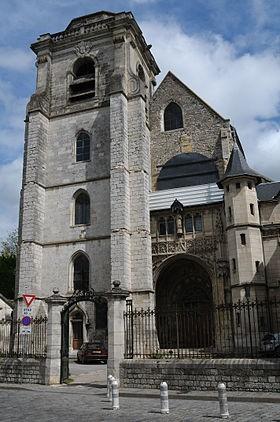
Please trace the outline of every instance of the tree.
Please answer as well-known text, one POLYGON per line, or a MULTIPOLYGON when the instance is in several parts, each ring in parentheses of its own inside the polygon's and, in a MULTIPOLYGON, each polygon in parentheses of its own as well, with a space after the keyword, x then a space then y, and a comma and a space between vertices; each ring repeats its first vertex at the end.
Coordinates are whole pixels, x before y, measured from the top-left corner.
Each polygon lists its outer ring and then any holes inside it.
POLYGON ((1 242, 0 257, 0 291, 6 298, 10 299, 14 299, 15 293, 15 281, 16 261, 17 251, 18 235, 17 230, 13 230, 15 231, 10 232, 5 240, 1 242))

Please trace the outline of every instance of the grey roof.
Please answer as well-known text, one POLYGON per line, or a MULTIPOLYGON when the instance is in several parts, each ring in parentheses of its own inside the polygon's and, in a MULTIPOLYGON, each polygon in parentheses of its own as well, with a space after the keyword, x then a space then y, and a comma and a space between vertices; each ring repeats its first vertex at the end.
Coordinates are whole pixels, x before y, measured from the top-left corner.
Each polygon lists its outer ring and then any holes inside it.
POLYGON ((246 160, 244 153, 240 149, 236 142, 233 148, 231 154, 227 167, 224 177, 218 182, 218 186, 222 189, 222 182, 229 178, 232 178, 242 176, 250 176, 256 178, 259 184, 262 180, 263 176, 254 170, 250 168, 246 160))
POLYGON ((157 189, 160 190, 171 189, 176 188, 214 183, 218 181, 218 173, 214 160, 198 153, 182 153, 173 157, 165 163, 160 172, 157 182, 157 189))
POLYGON ((265 183, 263 183, 259 184, 256 189, 257 189, 257 196, 259 201, 268 201, 279 200, 280 198, 280 181, 277 182, 265 183))

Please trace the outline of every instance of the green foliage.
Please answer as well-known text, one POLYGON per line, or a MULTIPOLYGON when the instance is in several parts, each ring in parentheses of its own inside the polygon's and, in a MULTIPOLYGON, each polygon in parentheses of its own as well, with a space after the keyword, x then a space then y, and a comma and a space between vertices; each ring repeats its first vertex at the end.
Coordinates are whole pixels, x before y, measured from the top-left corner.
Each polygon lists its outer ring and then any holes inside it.
POLYGON ((17 254, 18 234, 17 230, 13 230, 15 231, 10 232, 5 240, 1 242, 1 256, 16 256, 17 254))
POLYGON ((15 293, 15 276, 16 264, 17 246, 18 236, 16 230, 8 234, 7 239, 1 242, 0 259, 0 293, 4 295, 7 299, 14 299, 15 293))

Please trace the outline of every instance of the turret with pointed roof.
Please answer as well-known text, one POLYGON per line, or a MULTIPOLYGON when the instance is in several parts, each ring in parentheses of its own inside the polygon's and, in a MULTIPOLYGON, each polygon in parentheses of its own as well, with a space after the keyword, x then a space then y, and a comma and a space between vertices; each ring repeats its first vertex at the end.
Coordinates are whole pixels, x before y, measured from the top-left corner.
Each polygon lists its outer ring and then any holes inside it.
POLYGON ((256 183, 261 183, 263 176, 251 168, 249 166, 246 159, 244 153, 240 149, 237 143, 235 143, 233 148, 231 154, 227 167, 224 177, 218 181, 219 188, 223 188, 223 184, 229 179, 242 177, 243 176, 248 176, 252 177, 256 179, 256 183))

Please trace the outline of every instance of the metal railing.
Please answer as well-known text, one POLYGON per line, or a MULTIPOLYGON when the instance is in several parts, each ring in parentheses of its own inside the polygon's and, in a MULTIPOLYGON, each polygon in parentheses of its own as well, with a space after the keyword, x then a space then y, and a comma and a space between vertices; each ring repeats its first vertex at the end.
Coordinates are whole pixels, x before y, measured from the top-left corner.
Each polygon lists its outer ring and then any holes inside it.
POLYGON ((16 321, 8 320, 0 320, 0 357, 46 357, 47 331, 47 318, 36 318, 31 321, 29 328, 30 333, 27 333, 20 319, 16 321))
POLYGON ((199 303, 190 304, 179 308, 164 307, 157 309, 133 309, 131 303, 124 314, 125 334, 125 358, 201 358, 246 357, 250 358, 261 357, 280 357, 280 301, 252 301, 246 300, 235 303, 218 305, 211 307, 207 304, 199 303))

